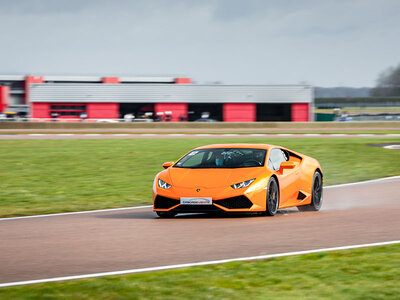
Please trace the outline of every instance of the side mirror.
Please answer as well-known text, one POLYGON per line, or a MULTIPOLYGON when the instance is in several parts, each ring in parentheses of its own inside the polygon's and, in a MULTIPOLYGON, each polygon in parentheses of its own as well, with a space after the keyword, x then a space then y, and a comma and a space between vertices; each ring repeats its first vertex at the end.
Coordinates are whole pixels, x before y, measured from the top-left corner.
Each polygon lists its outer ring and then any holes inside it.
POLYGON ((164 164, 162 165, 164 169, 166 169, 170 167, 175 163, 173 162, 164 162, 166 163, 162 163, 164 164))
POLYGON ((283 172, 284 169, 292 169, 296 167, 296 164, 293 162, 289 161, 285 161, 280 164, 280 167, 279 171, 282 172, 283 172))

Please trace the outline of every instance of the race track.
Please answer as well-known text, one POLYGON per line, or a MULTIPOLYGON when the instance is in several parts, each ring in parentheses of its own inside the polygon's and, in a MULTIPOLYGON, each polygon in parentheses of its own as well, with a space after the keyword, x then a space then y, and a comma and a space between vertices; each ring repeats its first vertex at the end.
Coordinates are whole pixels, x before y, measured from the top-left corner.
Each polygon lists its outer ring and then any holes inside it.
POLYGON ((270 254, 340 246, 400 240, 400 197, 399 192, 400 176, 383 180, 325 188, 323 209, 319 212, 299 212, 295 209, 284 210, 274 217, 250 216, 214 217, 198 214, 182 215, 172 219, 158 219, 149 207, 142 208, 26 218, 0 219, 0 284, 57 277, 141 268, 270 254))

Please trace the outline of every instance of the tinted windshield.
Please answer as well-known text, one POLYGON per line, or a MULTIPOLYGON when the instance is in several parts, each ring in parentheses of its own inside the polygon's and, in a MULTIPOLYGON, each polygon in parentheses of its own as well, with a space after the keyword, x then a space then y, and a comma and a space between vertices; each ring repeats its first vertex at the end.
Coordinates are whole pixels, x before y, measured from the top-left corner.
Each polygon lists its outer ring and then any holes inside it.
POLYGON ((194 150, 190 152, 178 161, 173 167, 186 168, 234 168, 255 167, 259 167, 264 165, 266 154, 267 151, 262 149, 236 148, 217 148, 213 149, 208 149, 194 150))

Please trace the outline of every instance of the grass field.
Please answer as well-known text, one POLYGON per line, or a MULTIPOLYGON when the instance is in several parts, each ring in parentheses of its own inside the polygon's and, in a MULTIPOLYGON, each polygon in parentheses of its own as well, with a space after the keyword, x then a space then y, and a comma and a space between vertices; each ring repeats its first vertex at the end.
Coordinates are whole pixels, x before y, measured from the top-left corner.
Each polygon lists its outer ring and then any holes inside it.
POLYGON ((400 142, 400 138, 356 138, 270 139, 225 139, 139 139, 105 140, 0 140, 0 189, 1 193, 0 216, 11 216, 26 215, 130 206, 152 204, 151 189, 153 180, 156 173, 162 170, 161 164, 165 161, 174 161, 191 148, 202 145, 215 143, 244 142, 260 143, 265 142, 282 145, 318 159, 322 166, 325 178, 325 184, 329 185, 395 175, 399 175, 400 165, 400 151, 390 150, 366 146, 372 143, 400 142))
POLYGON ((180 269, 158 272, 144 273, 84 280, 42 284, 5 288, 0 289, 0 298, 5 299, 397 299, 400 294, 400 244, 396 245, 311 254, 307 255, 276 258, 253 262, 238 262, 216 265, 180 269))
POLYGON ((233 129, 225 130, 222 129, 217 131, 198 130, 189 131, 185 130, 185 131, 177 129, 169 129, 166 131, 159 130, 147 131, 132 130, 122 131, 124 130, 100 131, 83 131, 61 130, 56 132, 35 130, 33 131, 2 131, 0 134, 4 135, 37 134, 90 134, 96 133, 97 134, 146 134, 150 133, 155 134, 226 134, 264 134, 280 134, 284 133, 303 134, 311 133, 324 134, 337 134, 341 133, 348 134, 400 134, 400 129, 380 129, 372 130, 374 129, 362 130, 345 130, 341 129, 329 130, 308 130, 304 129, 296 130, 285 130, 267 129, 261 130, 257 129, 249 130, 240 129, 232 130, 233 129))

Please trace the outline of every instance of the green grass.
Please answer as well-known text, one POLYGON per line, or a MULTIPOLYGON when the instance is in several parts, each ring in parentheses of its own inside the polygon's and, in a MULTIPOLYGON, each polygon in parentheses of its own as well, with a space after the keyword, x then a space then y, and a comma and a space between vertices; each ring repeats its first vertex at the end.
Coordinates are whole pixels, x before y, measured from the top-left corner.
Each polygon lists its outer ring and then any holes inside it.
POLYGON ((74 281, 40 284, 6 288, 0 289, 0 298, 7 299, 397 299, 400 294, 400 244, 396 245, 311 254, 307 255, 277 258, 253 262, 238 262, 157 272, 135 274, 74 281))
POLYGON ((44 131, 37 130, 24 132, 12 131, 13 130, 0 132, 0 135, 10 135, 43 134, 74 134, 78 135, 83 134, 154 134, 234 134, 252 134, 256 133, 269 134, 278 134, 287 133, 300 134, 307 133, 330 134, 344 133, 347 134, 400 134, 400 129, 389 129, 385 128, 379 129, 357 130, 344 130, 339 128, 330 130, 326 130, 322 129, 316 130, 301 129, 297 130, 293 129, 280 130, 275 128, 267 128, 262 130, 256 129, 236 129, 212 131, 202 130, 197 129, 192 131, 183 131, 178 128, 176 129, 168 129, 168 131, 136 131, 132 129, 128 131, 120 131, 116 130, 108 131, 79 131, 63 130, 61 129, 56 132, 44 131))
POLYGON ((371 143, 400 142, 400 138, 358 138, 268 139, 226 139, 129 139, 107 140, 0 140, 0 216, 13 216, 131 206, 151 204, 152 200, 151 193, 153 180, 156 173, 162 170, 161 164, 165 161, 173 161, 192 148, 202 145, 222 142, 229 143, 249 142, 256 143, 265 142, 282 145, 320 160, 327 185, 356 181, 395 175, 399 175, 400 165, 400 151, 365 146, 371 143))

